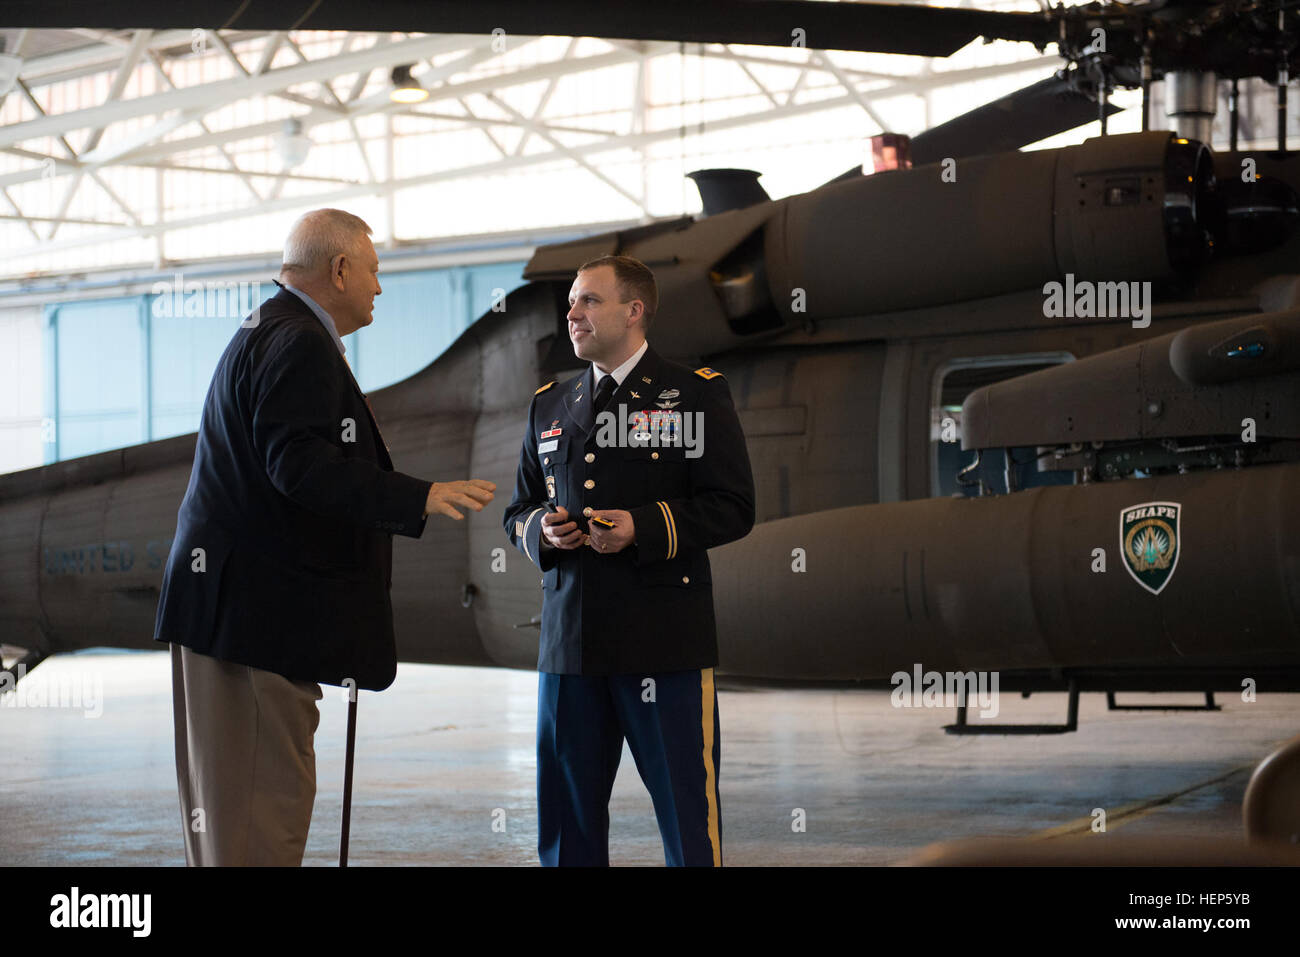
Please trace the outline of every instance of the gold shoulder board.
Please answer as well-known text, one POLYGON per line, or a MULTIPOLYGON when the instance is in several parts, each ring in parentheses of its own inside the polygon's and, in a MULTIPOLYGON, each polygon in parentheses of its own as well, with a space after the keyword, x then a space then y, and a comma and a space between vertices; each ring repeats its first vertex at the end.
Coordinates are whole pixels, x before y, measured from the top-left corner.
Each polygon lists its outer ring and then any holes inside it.
POLYGON ((723 374, 707 367, 705 367, 695 370, 695 374, 700 376, 705 379, 710 380, 715 377, 721 376, 723 374))
POLYGON ((544 392, 550 388, 555 384, 555 380, 553 380, 542 386, 535 391, 535 395, 540 394, 544 392))

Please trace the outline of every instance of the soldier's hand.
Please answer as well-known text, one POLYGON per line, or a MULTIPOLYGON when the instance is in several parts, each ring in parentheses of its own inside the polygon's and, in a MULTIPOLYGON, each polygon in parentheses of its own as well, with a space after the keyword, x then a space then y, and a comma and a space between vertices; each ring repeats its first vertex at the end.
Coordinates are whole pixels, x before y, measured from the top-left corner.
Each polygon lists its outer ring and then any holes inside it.
POLYGON ((580 547, 582 543, 583 537, 575 522, 569 520, 569 514, 566 508, 560 507, 553 513, 547 513, 542 516, 542 535, 546 542, 555 548, 572 549, 580 547))
POLYGON ((463 520, 463 515, 455 506, 475 511, 479 511, 494 498, 495 483, 485 480, 471 479, 440 483, 433 483, 429 491, 424 512, 424 517, 437 512, 455 520, 463 520))
POLYGON ((633 518, 628 511, 609 509, 607 510, 593 510, 591 518, 603 518, 615 523, 615 528, 604 528, 593 522, 589 523, 590 546, 602 554, 614 554, 622 550, 635 541, 635 530, 633 518))

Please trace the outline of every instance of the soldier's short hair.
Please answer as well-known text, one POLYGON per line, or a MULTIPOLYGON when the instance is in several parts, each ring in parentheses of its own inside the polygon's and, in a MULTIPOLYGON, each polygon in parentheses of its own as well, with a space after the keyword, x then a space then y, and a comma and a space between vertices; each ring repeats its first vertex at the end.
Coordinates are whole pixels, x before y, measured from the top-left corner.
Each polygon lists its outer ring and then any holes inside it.
POLYGON ((622 255, 605 255, 587 262, 578 268, 578 272, 607 265, 613 267, 621 303, 640 299, 643 303, 644 312, 643 326, 647 331, 658 307, 658 295, 657 284, 652 271, 643 263, 633 257, 622 255))

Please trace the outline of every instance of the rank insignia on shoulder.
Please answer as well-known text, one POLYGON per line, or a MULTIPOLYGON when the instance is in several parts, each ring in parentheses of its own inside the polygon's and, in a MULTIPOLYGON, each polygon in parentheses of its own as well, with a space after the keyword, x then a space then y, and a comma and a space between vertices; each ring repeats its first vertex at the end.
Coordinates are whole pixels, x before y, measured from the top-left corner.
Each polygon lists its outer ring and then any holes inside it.
POLYGON ((551 388, 551 387, 555 385, 555 380, 553 380, 542 386, 535 391, 535 395, 540 394, 551 388))
POLYGON ((705 367, 695 370, 695 374, 698 375, 707 380, 711 380, 711 379, 722 375, 723 374, 707 367, 705 367))

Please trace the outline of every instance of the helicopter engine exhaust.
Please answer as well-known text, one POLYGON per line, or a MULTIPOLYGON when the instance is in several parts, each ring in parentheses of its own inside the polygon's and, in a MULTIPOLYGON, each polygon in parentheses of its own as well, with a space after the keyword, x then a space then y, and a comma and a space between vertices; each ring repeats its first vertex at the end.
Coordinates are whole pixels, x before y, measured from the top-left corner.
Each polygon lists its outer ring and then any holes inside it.
POLYGON ((764 257, 773 301, 791 323, 861 314, 865 302, 873 313, 992 296, 1035 287, 1068 275, 1098 281, 1164 280, 1185 274, 1207 261, 1213 242, 1205 223, 1213 211, 1214 176, 1210 152, 1202 143, 1160 131, 1100 137, 1062 150, 1008 153, 935 163, 845 181, 790 199, 765 227, 764 257), (802 301, 796 292, 800 287, 810 292, 802 301))

